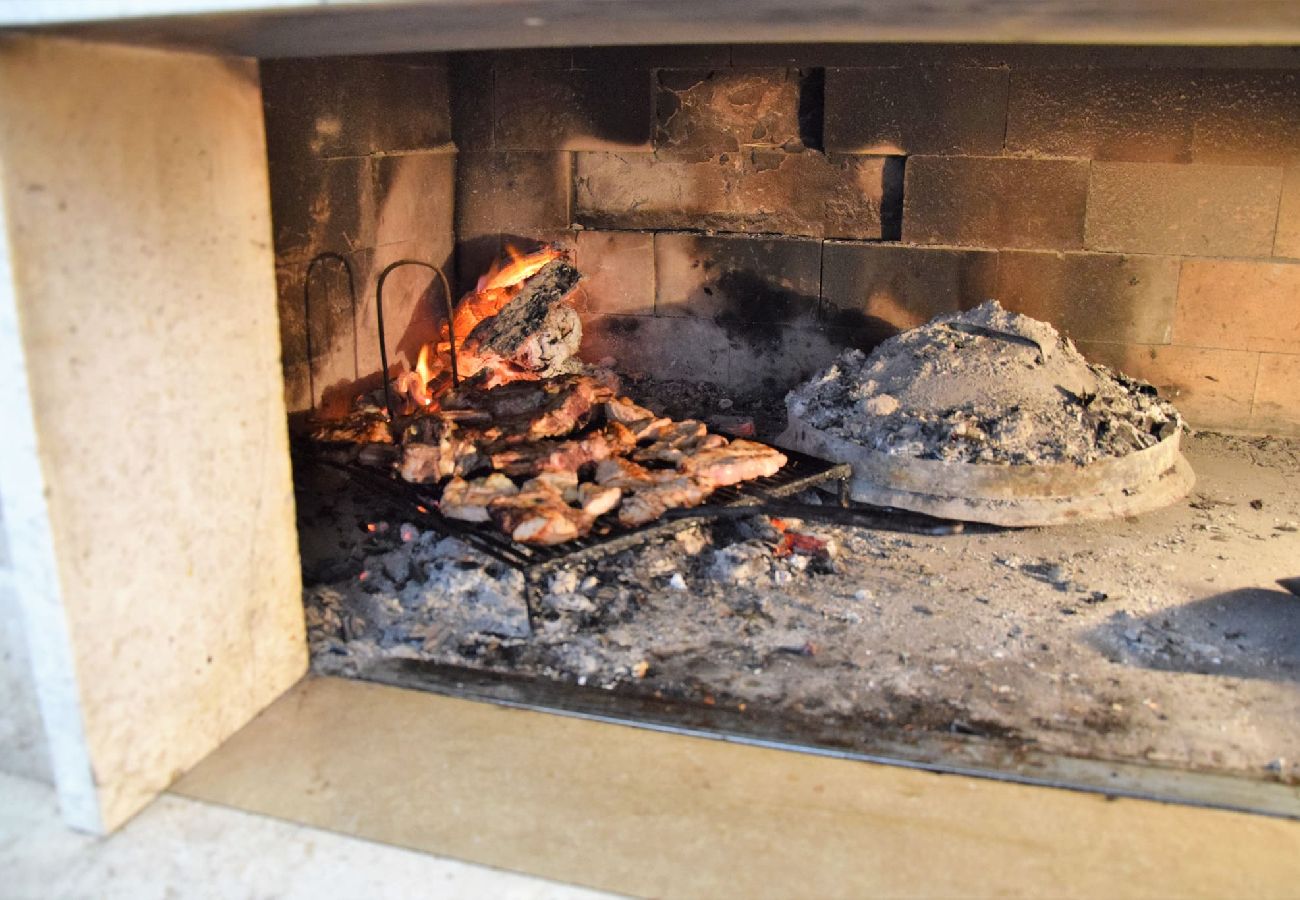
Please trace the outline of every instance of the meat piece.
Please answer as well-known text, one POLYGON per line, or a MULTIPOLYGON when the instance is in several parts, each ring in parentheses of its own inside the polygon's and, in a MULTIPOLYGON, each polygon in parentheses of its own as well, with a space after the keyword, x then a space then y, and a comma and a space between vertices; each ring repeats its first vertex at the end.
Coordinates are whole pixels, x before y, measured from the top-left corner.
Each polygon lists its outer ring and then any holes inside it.
POLYGON ((592 433, 582 438, 563 441, 538 441, 505 450, 492 453, 491 460, 494 469, 516 476, 531 476, 544 472, 576 472, 585 465, 599 462, 617 454, 626 445, 620 436, 606 431, 592 433))
POLYGON ((577 486, 577 498, 583 512, 594 518, 609 512, 618 505, 623 493, 622 488, 602 486, 598 484, 588 482, 577 486))
POLYGON ((312 430, 311 437, 317 441, 327 443, 393 443, 393 439, 385 413, 377 408, 366 408, 350 414, 342 419, 322 423, 312 430))
POLYGON ((658 439, 674 423, 670 418, 656 416, 651 410, 642 407, 625 397, 618 397, 604 403, 607 420, 612 423, 616 422, 626 427, 639 440, 643 439, 652 440, 658 439))
POLYGON ((549 471, 543 472, 526 482, 523 486, 523 491, 544 490, 549 490, 554 492, 568 503, 575 502, 578 497, 579 485, 576 471, 568 470, 564 471, 549 471))
POLYGON ((481 411, 494 423, 507 443, 518 443, 545 438, 565 436, 585 425, 590 419, 593 409, 612 397, 615 390, 603 382, 587 375, 564 375, 532 381, 516 381, 489 389, 463 386, 443 397, 442 404, 449 414, 481 411))
POLYGON ((634 453, 632 458, 640 462, 661 462, 676 465, 689 454, 697 450, 722 446, 728 442, 722 436, 709 434, 704 423, 694 420, 684 420, 680 422, 674 422, 670 428, 663 430, 654 443, 634 453))
POLYGON ((669 509, 696 506, 709 496, 715 487, 704 479, 683 475, 679 475, 670 479, 662 480, 636 490, 622 502, 618 514, 619 522, 626 526, 638 526, 657 520, 669 509))
POLYGON ((451 476, 465 476, 487 463, 487 458, 480 449, 478 441, 472 432, 462 432, 454 423, 443 422, 440 427, 427 429, 427 441, 408 441, 403 447, 398 471, 403 479, 415 483, 435 483, 451 476))
POLYGON ((494 473, 486 477, 469 481, 454 477, 444 488, 438 504, 439 510, 445 517, 474 522, 489 522, 488 506, 495 498, 512 496, 519 493, 519 489, 506 475, 494 473))
POLYGON ((724 486, 776 474, 787 461, 787 457, 776 449, 759 443, 738 439, 723 447, 701 449, 686 456, 680 463, 680 471, 685 474, 703 478, 718 486, 724 486))
POLYGON ((515 540, 525 543, 548 545, 563 543, 587 533, 590 529, 593 519, 581 510, 568 506, 555 491, 546 486, 507 497, 499 497, 489 504, 488 511, 493 520, 515 540))
POLYGON ((597 484, 608 487, 618 487, 629 490, 650 485, 662 476, 675 477, 677 472, 654 472, 626 458, 617 457, 600 462, 595 469, 595 480, 597 484))

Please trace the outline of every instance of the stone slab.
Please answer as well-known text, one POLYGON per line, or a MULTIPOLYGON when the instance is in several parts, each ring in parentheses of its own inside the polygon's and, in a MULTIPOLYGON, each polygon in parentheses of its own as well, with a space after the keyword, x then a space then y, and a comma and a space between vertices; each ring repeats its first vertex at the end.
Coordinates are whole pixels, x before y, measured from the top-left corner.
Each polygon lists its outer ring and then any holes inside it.
POLYGON ((252 62, 28 37, 5 39, 0 49, 0 145, 13 271, 1 294, 8 322, 20 322, 6 365, 26 368, 26 384, 6 377, 7 415, 25 409, 28 439, 13 431, 0 472, 7 525, 58 787, 70 823, 103 831, 116 827, 294 683, 306 668, 298 557, 278 338, 265 144, 257 69, 252 62))
POLYGON ((1300 264, 1262 261, 1189 259, 1182 263, 1173 335, 1175 342, 1184 345, 1300 354, 1300 264))
POLYGON ((1283 354, 1265 353, 1261 355, 1250 424, 1253 431, 1279 434, 1300 435, 1300 354, 1283 354))
POLYGON ((1150 888, 1186 896, 1286 896, 1293 886, 1293 858, 1300 849, 1300 824, 1280 819, 1017 785, 664 733, 334 679, 310 679, 176 786, 183 795, 429 852, 636 896, 1039 896, 1066 892, 1080 896, 1145 896, 1150 888))

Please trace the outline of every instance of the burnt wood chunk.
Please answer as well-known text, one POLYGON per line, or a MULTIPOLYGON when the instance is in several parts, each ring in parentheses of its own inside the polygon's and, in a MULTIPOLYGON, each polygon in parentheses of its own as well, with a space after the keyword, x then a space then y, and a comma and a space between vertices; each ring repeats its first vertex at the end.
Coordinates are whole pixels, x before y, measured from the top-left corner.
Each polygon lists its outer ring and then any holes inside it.
POLYGON ((563 302, 575 288, 581 276, 577 269, 562 260, 554 260, 527 281, 520 292, 498 314, 479 323, 465 339, 465 350, 480 358, 495 357, 517 363, 528 369, 548 374, 575 354, 581 341, 581 324, 576 312, 563 302))

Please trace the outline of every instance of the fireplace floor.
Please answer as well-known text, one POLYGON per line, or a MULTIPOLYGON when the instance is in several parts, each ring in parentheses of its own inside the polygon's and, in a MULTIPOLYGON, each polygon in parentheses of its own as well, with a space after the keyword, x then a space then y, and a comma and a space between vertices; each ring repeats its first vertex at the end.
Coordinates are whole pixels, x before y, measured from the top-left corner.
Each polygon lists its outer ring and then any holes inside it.
POLYGON ((971 529, 956 535, 899 534, 805 523, 790 526, 831 543, 831 559, 772 553, 778 534, 764 518, 694 528, 672 539, 553 575, 540 601, 537 632, 529 635, 521 597, 522 579, 453 542, 417 532, 366 498, 319 485, 299 497, 314 670, 512 703, 965 771, 1300 815, 1300 759, 1300 600, 1277 587, 1275 579, 1300 576, 1300 442, 1203 434, 1188 440, 1187 454, 1200 479, 1188 500, 1140 519, 1038 530, 971 529))

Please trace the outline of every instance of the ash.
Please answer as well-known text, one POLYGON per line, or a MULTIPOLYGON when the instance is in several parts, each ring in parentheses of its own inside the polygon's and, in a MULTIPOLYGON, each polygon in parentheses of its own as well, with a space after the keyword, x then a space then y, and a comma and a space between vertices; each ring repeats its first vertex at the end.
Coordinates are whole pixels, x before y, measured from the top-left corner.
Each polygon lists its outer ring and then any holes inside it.
POLYGON ((968 463, 1023 464, 1062 462, 1085 463, 1146 449, 1174 431, 1181 421, 1173 406, 1157 398, 1154 388, 1088 361, 1048 324, 1003 310, 994 300, 973 310, 941 317, 887 340, 868 355, 857 349, 845 351, 834 364, 788 395, 790 411, 811 426, 888 454, 968 463))
POLYGON ((1300 573, 1300 441, 1196 435, 1185 449, 1200 476, 1197 492, 1176 505, 1134 520, 1012 531, 988 529, 947 536, 911 535, 802 522, 775 523, 763 516, 700 527, 593 564, 556 571, 539 592, 535 633, 528 632, 521 577, 457 541, 420 530, 341 484, 300 493, 308 626, 315 670, 364 677, 368 663, 383 659, 411 658, 651 696, 834 722, 859 734, 971 734, 1071 755, 1242 773, 1266 779, 1300 780, 1300 601, 1274 583, 1300 573), (800 551, 784 555, 783 534, 801 534, 800 551))

